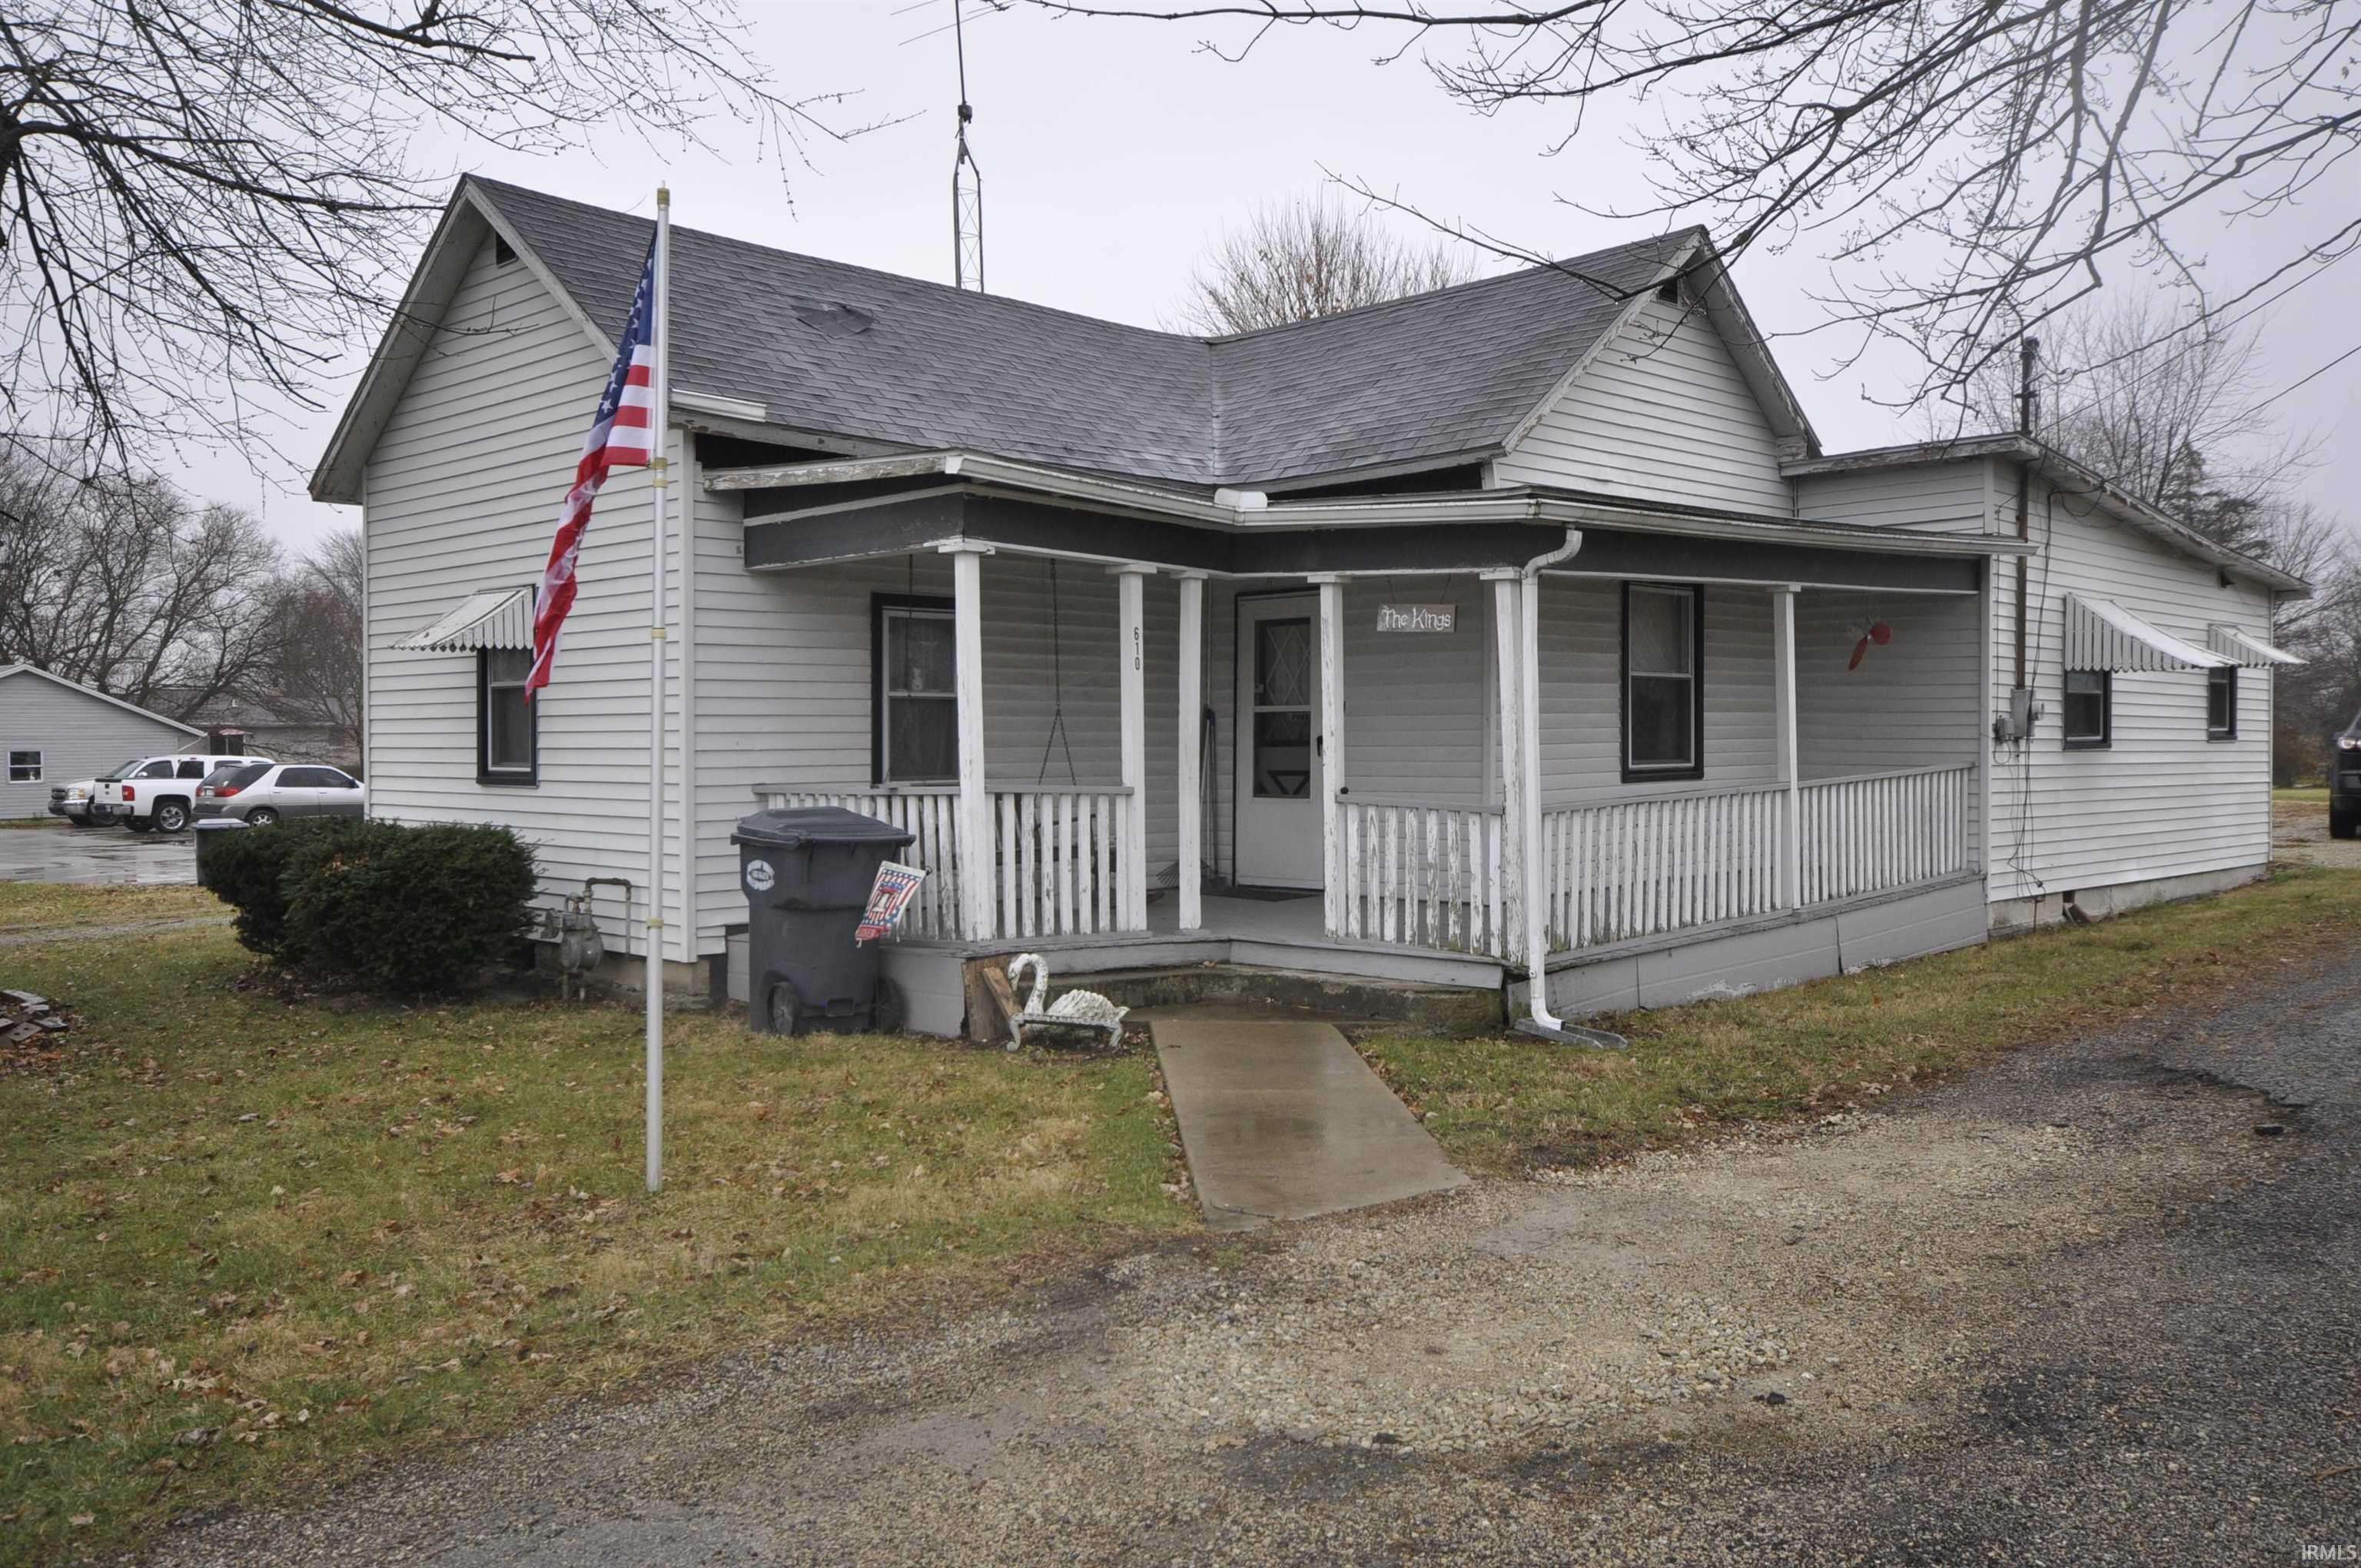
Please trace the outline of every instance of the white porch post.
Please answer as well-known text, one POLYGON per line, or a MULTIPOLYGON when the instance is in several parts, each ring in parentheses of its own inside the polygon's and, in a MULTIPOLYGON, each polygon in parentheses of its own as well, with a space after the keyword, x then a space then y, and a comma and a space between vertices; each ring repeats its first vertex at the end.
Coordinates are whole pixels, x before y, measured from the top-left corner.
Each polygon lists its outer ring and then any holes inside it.
POLYGON ((1186 570, 1180 575, 1179 592, 1176 804, 1178 850, 1178 927, 1184 931, 1200 929, 1202 925, 1202 789, 1200 713, 1202 706, 1202 621, 1206 573, 1186 570))
POLYGON ((1145 577, 1154 570, 1146 565, 1126 564, 1112 569, 1117 576, 1121 710, 1120 740, 1122 782, 1127 790, 1121 817, 1123 831, 1119 859, 1117 929, 1145 931, 1148 876, 1146 862, 1146 788, 1143 608, 1145 577))
POLYGON ((1802 905, 1800 798, 1795 671, 1795 611, 1798 585, 1781 585, 1770 588, 1773 608, 1774 718, 1779 782, 1783 791, 1779 818, 1778 862, 1780 869, 1780 903, 1784 908, 1798 909, 1802 905))
POLYGON ((1320 723, 1316 741, 1323 784, 1320 802, 1323 842, 1324 932, 1333 938, 1343 935, 1346 926, 1341 794, 1346 785, 1345 726, 1343 578, 1322 573, 1306 578, 1318 587, 1320 668, 1320 723))
POLYGON ((1502 916, 1500 929, 1494 934, 1499 957, 1513 959, 1525 923, 1524 838, 1525 834, 1522 699, 1521 573, 1510 568, 1482 574, 1493 586, 1492 615, 1495 644, 1497 716, 1503 803, 1499 883, 1501 890, 1502 916))
POLYGON ((963 940, 980 940, 991 936, 996 870, 993 863, 989 797, 986 790, 981 609, 981 562, 991 547, 961 543, 943 547, 953 566, 956 702, 960 798, 955 828, 960 934, 963 940))

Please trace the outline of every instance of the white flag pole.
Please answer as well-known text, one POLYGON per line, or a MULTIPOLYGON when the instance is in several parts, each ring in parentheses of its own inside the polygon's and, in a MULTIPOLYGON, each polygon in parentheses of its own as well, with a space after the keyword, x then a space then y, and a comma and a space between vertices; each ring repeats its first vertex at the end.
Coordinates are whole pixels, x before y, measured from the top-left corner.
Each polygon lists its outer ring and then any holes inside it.
POLYGON ((653 286, 651 457, 653 503, 649 819, 649 916, 645 934, 646 1185, 651 1194, 661 1190, 663 1176, 663 1102, 664 772, 665 738, 667 502, 669 488, 669 390, 668 378, 669 186, 658 186, 653 286))

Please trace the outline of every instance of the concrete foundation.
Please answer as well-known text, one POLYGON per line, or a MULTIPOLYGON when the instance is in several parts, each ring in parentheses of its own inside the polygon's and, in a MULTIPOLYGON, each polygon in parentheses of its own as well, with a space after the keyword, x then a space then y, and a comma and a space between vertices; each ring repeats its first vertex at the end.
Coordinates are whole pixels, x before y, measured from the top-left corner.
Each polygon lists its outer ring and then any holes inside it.
POLYGON ((2125 882, 2095 888, 2062 889, 2035 897, 1995 900, 1991 906, 1991 928, 1994 934, 2012 934, 2064 922, 2070 905, 2092 920, 2105 919, 2146 905, 2210 895, 2266 878, 2270 871, 2268 861, 2216 872, 2125 882))
MULTIPOLYGON (((701 959, 689 965, 668 959, 662 964, 664 1006, 667 1011, 701 1010, 714 1005, 715 959, 701 959)), ((645 994, 645 959, 640 956, 609 951, 586 981, 594 994, 637 998, 645 994)), ((558 974, 555 943, 535 940, 533 945, 536 970, 555 978, 558 974)))
MULTIPOLYGON (((1553 960, 1547 981, 1552 1011, 1571 1017, 1750 994, 1982 942, 1988 937, 1982 877, 1971 876, 1905 894, 1884 895, 1732 925, 1704 934, 1691 931, 1566 955, 1553 960)), ((1510 1013, 1521 1015, 1527 1006, 1526 983, 1521 977, 1509 984, 1510 1013)))

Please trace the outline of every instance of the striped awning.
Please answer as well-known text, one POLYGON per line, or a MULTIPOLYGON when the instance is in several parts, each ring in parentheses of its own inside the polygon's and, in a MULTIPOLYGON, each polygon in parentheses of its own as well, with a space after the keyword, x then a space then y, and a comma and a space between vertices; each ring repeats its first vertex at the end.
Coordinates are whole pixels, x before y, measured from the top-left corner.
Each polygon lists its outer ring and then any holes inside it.
POLYGON ((470 596, 434 622, 394 644, 403 651, 470 652, 480 650, 532 651, 533 588, 527 587, 482 590, 470 596))
POLYGON ((2241 666, 2257 668, 2305 663, 2304 660, 2234 627, 2214 622, 2208 627, 2209 644, 2214 652, 2229 658, 2241 666))
POLYGON ((2144 671, 2176 671, 2232 666, 2235 661, 2165 632, 2108 599, 2070 593, 2064 596, 2066 620, 2064 666, 2068 670, 2144 671))

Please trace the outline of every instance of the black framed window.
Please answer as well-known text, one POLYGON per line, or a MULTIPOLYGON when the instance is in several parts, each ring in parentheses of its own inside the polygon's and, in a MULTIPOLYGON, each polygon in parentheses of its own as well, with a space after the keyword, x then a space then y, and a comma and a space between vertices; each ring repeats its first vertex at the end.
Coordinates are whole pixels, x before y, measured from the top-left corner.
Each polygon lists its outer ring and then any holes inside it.
POLYGON ((1703 739, 1704 590, 1700 585, 1623 584, 1621 663, 1622 775, 1626 782, 1653 779, 1694 779, 1703 777, 1703 739))
POLYGON ((534 704, 527 698, 525 683, 533 663, 532 652, 521 650, 485 650, 478 652, 478 783, 509 785, 537 784, 537 717, 534 704))
POLYGON ((2237 670, 2235 666, 2210 668, 2207 673, 2207 737, 2209 740, 2230 740, 2237 738, 2237 670))
POLYGON ((2065 672, 2062 707, 2063 740, 2068 748, 2091 749, 2109 747, 2112 740, 2112 673, 2107 671, 2070 671, 2065 672))
POLYGON ((951 600, 932 597, 876 595, 873 597, 873 783, 879 785, 949 783, 958 777, 958 729, 955 630, 951 600))

